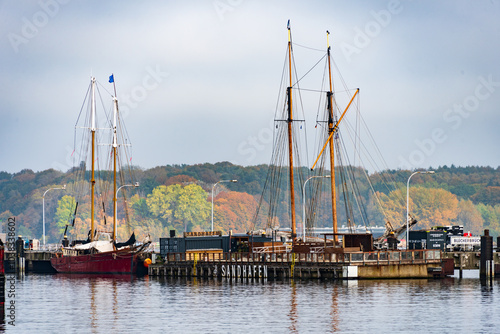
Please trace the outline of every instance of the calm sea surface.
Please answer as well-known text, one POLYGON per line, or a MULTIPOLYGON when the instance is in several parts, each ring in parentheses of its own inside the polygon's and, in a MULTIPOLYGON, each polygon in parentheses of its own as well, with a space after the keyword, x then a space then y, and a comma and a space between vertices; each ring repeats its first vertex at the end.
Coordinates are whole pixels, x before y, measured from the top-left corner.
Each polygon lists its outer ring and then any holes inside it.
POLYGON ((6 318, 2 328, 7 332, 32 333, 127 333, 136 332, 159 333, 326 333, 334 332, 347 333, 498 333, 500 329, 500 280, 493 281, 492 285, 482 286, 477 278, 454 278, 439 280, 327 281, 256 281, 142 278, 50 275, 28 275, 15 281, 15 298, 6 298, 6 308, 10 305, 11 300, 15 300, 15 327, 8 324, 10 311, 6 309, 6 318))

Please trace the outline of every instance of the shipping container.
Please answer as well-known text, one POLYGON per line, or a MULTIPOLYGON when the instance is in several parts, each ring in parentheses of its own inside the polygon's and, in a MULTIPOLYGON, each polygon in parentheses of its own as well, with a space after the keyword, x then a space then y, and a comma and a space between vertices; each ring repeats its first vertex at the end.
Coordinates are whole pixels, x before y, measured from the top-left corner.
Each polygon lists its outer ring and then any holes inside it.
POLYGON ((185 239, 183 238, 160 238, 160 253, 163 257, 164 256, 169 253, 182 253, 186 251, 185 244, 185 239))
POLYGON ((195 236, 189 236, 178 238, 160 238, 160 254, 164 256, 169 253, 182 253, 192 251, 215 250, 220 250, 223 252, 249 252, 254 244, 271 243, 273 238, 260 235, 259 236, 255 236, 244 234, 237 234, 235 235, 227 235, 223 236, 217 235, 195 236))
POLYGON ((223 243, 222 241, 223 237, 215 236, 211 236, 207 237, 185 237, 185 247, 186 251, 191 250, 204 250, 219 249, 223 249, 223 243))

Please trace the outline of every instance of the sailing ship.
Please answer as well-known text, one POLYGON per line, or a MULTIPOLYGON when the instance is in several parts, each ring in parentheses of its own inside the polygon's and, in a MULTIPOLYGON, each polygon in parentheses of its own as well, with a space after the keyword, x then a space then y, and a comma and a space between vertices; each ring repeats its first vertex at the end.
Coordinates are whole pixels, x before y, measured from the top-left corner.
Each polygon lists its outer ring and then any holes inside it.
MULTIPOLYGON (((340 75, 340 80, 344 86, 342 90, 335 91, 332 76, 332 69, 337 67, 332 61, 329 39, 330 32, 326 31, 327 47, 320 60, 300 78, 297 74, 294 62, 293 46, 291 28, 288 20, 288 33, 287 56, 284 67, 281 87, 286 87, 285 94, 280 94, 275 117, 273 152, 268 173, 258 208, 254 220, 254 227, 259 226, 263 229, 270 229, 275 235, 278 229, 288 230, 287 236, 293 252, 309 252, 313 248, 322 252, 331 251, 335 252, 339 249, 366 250, 373 249, 373 241, 366 212, 355 214, 350 202, 360 201, 352 197, 360 196, 359 189, 351 178, 355 174, 367 174, 365 170, 348 163, 340 164, 347 157, 340 152, 343 148, 340 126, 346 123, 348 111, 359 108, 359 89, 348 88, 340 75), (297 109, 303 106, 301 91, 320 93, 323 109, 318 111, 316 128, 324 131, 319 136, 317 157, 310 169, 304 167, 300 157, 300 142, 299 137, 306 117, 297 117, 297 109), (331 207, 331 232, 325 234, 324 239, 312 235, 318 216, 320 197, 326 193, 323 188, 329 188, 330 196, 328 203, 331 207), (303 89, 299 86, 303 80, 324 58, 326 62, 321 89, 303 89), (346 209, 342 216, 349 231, 348 233, 339 233, 339 203, 346 209), (355 217, 363 221, 367 233, 357 233, 355 217), (340 180, 341 195, 337 194, 336 178, 340 180), (303 207, 302 220, 298 215, 300 201, 303 207), (268 215, 263 220, 261 212, 267 209, 268 215), (329 178, 329 187, 321 181, 329 178), (310 195, 306 205, 306 189, 310 195), (288 173, 288 180, 283 179, 288 173), (287 213, 282 209, 287 206, 287 213), (314 177, 315 181, 307 182, 314 177)), ((355 134, 355 141, 359 139, 359 134, 355 134)))
MULTIPOLYGON (((89 88, 90 92, 88 107, 90 114, 86 119, 90 121, 90 125, 83 127, 90 140, 90 160, 91 164, 90 179, 90 227, 87 240, 76 240, 70 245, 66 234, 69 224, 66 225, 61 250, 51 260, 51 264, 56 271, 60 273, 99 274, 136 274, 139 268, 143 267, 143 263, 146 259, 145 251, 150 244, 150 240, 144 240, 142 244, 137 245, 134 232, 127 242, 121 243, 117 242, 117 203, 118 189, 129 186, 140 186, 137 182, 133 184, 123 184, 118 188, 118 179, 119 147, 127 145, 118 143, 121 136, 118 132, 120 117, 113 74, 108 81, 114 85, 113 106, 113 114, 111 124, 112 135, 111 152, 112 167, 113 219, 112 231, 99 230, 96 225, 96 164, 99 160, 96 152, 98 147, 97 140, 96 87, 96 79, 92 76, 89 88)), ((72 226, 74 227, 79 203, 75 202, 72 226)), ((107 226, 104 199, 102 205, 102 219, 107 226)), ((84 179, 86 174, 84 162, 80 163, 83 169, 80 174, 84 179)), ((80 190, 89 190, 87 185, 80 190)), ((125 178, 121 177, 122 183, 125 178)))

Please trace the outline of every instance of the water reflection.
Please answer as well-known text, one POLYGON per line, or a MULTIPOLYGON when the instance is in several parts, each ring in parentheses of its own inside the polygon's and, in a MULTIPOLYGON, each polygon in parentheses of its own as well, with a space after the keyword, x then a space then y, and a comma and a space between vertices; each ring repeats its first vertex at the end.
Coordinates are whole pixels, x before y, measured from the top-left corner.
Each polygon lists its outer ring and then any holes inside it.
POLYGON ((332 332, 337 332, 339 328, 338 326, 339 324, 339 317, 338 302, 338 298, 339 288, 336 283, 333 285, 332 298, 332 302, 330 314, 331 316, 331 322, 332 332))
POLYGON ((116 280, 112 280, 112 291, 113 301, 112 305, 113 321, 113 328, 116 327, 118 320, 119 309, 118 308, 119 305, 118 300, 118 291, 117 287, 118 283, 116 280))
POLYGON ((297 288, 294 280, 292 279, 290 284, 291 288, 291 290, 290 313, 289 311, 288 316, 290 320, 290 326, 288 327, 291 333, 298 333, 297 326, 298 315, 297 314, 297 288))
POLYGON ((77 305, 82 305, 85 294, 88 296, 89 310, 88 314, 89 318, 90 331, 93 333, 100 333, 102 330, 101 326, 104 318, 112 320, 112 328, 116 328, 120 326, 120 311, 119 288, 121 283, 132 283, 138 278, 133 275, 120 275, 104 274, 98 275, 76 274, 54 274, 54 279, 67 283, 71 285, 87 287, 89 292, 77 296, 73 295, 70 299, 77 305), (109 316, 103 316, 109 312, 109 316))
POLYGON ((97 327, 98 329, 97 322, 97 313, 95 301, 95 280, 91 279, 90 280, 90 307, 91 323, 92 333, 97 333, 97 327))
POLYGON ((315 333, 338 332, 364 333, 385 332, 389 328, 395 332, 417 331, 426 333, 479 332, 493 332, 500 327, 500 319, 495 315, 500 312, 499 281, 488 287, 482 287, 478 279, 425 280, 307 281, 298 280, 278 281, 230 279, 147 278, 79 276, 71 275, 29 275, 16 286, 19 304, 17 330, 23 332, 51 333, 56 328, 61 332, 79 332, 110 333, 129 332, 147 324, 148 331, 155 332, 210 333, 252 332, 287 333, 311 332, 315 333))

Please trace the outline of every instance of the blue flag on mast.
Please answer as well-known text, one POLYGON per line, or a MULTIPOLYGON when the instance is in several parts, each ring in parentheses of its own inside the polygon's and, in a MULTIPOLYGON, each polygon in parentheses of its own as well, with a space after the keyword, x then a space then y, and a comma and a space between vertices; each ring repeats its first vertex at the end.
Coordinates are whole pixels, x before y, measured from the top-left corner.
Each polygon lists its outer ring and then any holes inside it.
POLYGON ((109 75, 109 83, 113 83, 114 82, 114 78, 113 73, 110 77, 109 75))

